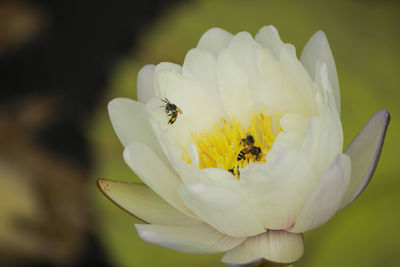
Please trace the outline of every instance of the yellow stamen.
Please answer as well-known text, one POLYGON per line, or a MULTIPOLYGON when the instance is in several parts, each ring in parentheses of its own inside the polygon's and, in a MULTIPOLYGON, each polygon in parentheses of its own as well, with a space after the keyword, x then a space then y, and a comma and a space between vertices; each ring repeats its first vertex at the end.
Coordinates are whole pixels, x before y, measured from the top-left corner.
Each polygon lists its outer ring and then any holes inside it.
MULTIPOLYGON (((219 168, 229 170, 238 180, 240 177, 240 169, 251 163, 266 163, 266 155, 270 149, 278 133, 282 130, 279 125, 274 125, 272 117, 264 110, 260 111, 255 111, 250 120, 250 124, 245 129, 238 120, 231 116, 229 118, 229 122, 222 118, 220 123, 214 123, 211 129, 207 129, 199 133, 193 133, 190 140, 196 145, 199 157, 199 168, 219 168), (244 156, 240 161, 237 160, 238 154, 246 147, 240 143, 241 139, 246 138, 247 135, 252 135, 255 141, 253 145, 261 148, 261 154, 257 157, 248 152, 250 147, 248 147, 244 156)), ((187 148, 183 148, 182 158, 186 162, 191 164, 191 159, 187 152, 187 148)), ((276 112, 274 120, 279 122, 280 118, 280 114, 276 112)))

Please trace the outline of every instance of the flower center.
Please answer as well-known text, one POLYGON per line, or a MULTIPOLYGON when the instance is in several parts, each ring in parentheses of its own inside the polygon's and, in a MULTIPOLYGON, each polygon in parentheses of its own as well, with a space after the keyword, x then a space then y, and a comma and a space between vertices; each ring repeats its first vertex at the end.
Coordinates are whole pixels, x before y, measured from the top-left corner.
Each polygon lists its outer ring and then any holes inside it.
MULTIPOLYGON (((280 118, 280 114, 276 112, 275 116, 270 116, 265 110, 261 111, 255 111, 252 116, 246 129, 235 117, 229 116, 229 121, 221 118, 220 123, 215 122, 211 129, 207 129, 199 133, 193 133, 190 140, 196 145, 199 159, 199 168, 220 168, 230 171, 238 180, 240 177, 240 169, 252 163, 265 163, 267 154, 271 147, 278 133, 282 130, 279 124, 280 118)), ((182 157, 187 163, 191 163, 191 159, 187 152, 184 148, 182 157)))

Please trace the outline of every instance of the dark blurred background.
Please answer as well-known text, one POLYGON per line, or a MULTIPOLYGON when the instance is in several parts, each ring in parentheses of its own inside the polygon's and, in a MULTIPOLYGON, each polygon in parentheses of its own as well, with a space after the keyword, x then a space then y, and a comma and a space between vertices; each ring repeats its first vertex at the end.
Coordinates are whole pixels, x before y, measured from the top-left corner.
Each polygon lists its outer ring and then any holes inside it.
POLYGON ((133 226, 137 221, 102 196, 94 185, 96 177, 135 181, 139 179, 125 165, 121 156, 122 148, 112 129, 107 113, 107 102, 115 97, 136 97, 136 75, 141 66, 166 61, 182 64, 186 52, 196 44, 201 35, 209 28, 218 26, 234 33, 245 30, 254 34, 264 25, 272 24, 277 27, 283 40, 296 46, 298 56, 310 36, 317 30, 324 30, 330 42, 337 65, 342 97, 342 119, 346 146, 372 114, 385 107, 390 111, 392 119, 379 165, 374 178, 365 192, 352 204, 323 226, 305 234, 305 256, 294 266, 400 266, 400 215, 398 208, 400 204, 398 152, 400 148, 399 135, 400 101, 400 5, 399 1, 380 0, 297 1, 247 0, 136 1, 132 0, 104 1, 44 1, 2 0, 0 4, 0 152, 0 266, 87 266, 91 264, 99 266, 224 266, 220 262, 221 254, 202 256, 179 253, 145 243, 138 238, 133 226))
POLYGON ((93 159, 87 133, 95 109, 104 98, 110 83, 110 75, 117 61, 136 47, 138 37, 152 25, 162 12, 171 8, 178 1, 130 1, 126 0, 112 1, 81 1, 77 0, 63 1, 33 1, 11 0, 0 2, 0 182, 0 265, 75 266, 85 266, 92 264, 99 266, 111 266, 108 254, 99 240, 96 217, 88 201, 88 187, 94 186, 91 176, 93 159))

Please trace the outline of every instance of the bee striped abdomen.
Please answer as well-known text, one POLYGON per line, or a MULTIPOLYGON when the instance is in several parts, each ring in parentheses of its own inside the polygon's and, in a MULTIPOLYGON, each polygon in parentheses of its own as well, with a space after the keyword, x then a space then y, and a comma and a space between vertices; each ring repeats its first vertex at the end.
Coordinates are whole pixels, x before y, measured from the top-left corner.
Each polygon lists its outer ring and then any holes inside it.
POLYGON ((238 154, 237 159, 237 161, 238 161, 242 160, 245 156, 245 155, 249 153, 249 149, 247 148, 242 149, 238 154))

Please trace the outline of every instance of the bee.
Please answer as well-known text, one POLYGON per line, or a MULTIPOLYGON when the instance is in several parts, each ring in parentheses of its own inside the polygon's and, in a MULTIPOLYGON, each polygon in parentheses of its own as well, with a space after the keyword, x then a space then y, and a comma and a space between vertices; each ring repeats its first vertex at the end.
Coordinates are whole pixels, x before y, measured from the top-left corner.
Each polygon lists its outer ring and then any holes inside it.
POLYGON ((228 170, 228 171, 238 178, 240 178, 239 164, 235 164, 235 166, 233 168, 229 169, 228 170))
POLYGON ((243 146, 243 149, 238 153, 237 160, 238 161, 242 160, 245 156, 246 154, 250 153, 250 150, 253 145, 255 142, 253 135, 247 134, 246 138, 242 138, 239 144, 243 146))
POLYGON ((246 154, 250 153, 250 148, 246 147, 244 148, 238 153, 237 160, 238 161, 242 160, 245 156, 246 154))
POLYGON ((165 111, 166 113, 170 118, 168 122, 168 124, 172 124, 171 125, 176 121, 178 114, 178 112, 182 114, 183 114, 180 108, 179 108, 174 104, 170 102, 167 98, 162 99, 162 101, 166 104, 163 106, 159 106, 165 108, 165 111))
POLYGON ((252 146, 255 142, 254 137, 252 135, 248 134, 247 134, 246 138, 242 138, 240 142, 240 145, 242 145, 246 147, 248 147, 252 146))
POLYGON ((261 159, 262 151, 260 147, 256 146, 251 146, 249 150, 250 151, 248 152, 254 156, 256 161, 260 161, 261 159))

